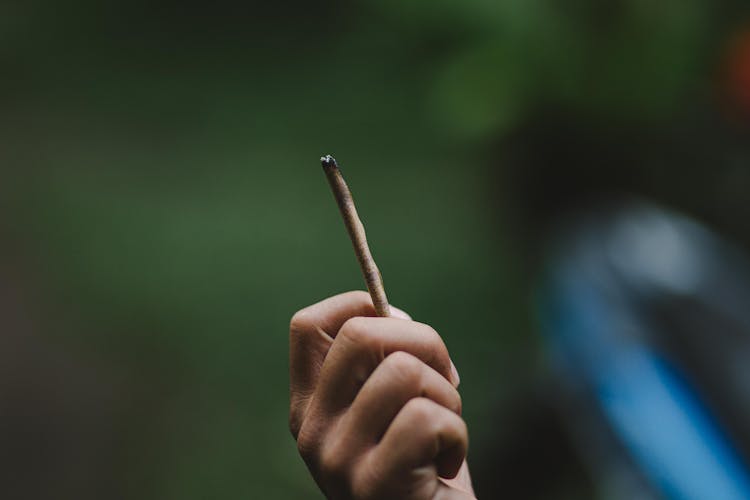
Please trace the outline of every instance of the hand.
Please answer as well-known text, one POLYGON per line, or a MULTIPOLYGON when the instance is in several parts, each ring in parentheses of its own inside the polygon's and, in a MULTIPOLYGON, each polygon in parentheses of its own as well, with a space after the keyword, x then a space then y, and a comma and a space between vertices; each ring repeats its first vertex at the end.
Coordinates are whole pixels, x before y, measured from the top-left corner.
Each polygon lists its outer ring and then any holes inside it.
POLYGON ((445 500, 474 498, 465 458, 468 441, 467 429, 461 417, 461 399, 456 389, 459 379, 443 341, 431 327, 411 320, 406 314, 392 307, 391 318, 376 318, 369 295, 364 292, 349 292, 325 300, 300 311, 292 319, 290 329, 290 428, 301 454, 317 483, 329 499, 445 500))

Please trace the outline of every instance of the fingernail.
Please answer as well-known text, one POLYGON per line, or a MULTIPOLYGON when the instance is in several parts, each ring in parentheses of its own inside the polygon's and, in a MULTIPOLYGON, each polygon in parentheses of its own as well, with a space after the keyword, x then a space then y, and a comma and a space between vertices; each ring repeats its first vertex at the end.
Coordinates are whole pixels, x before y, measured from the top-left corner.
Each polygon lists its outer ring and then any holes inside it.
POLYGON ((411 317, 411 316, 402 310, 394 306, 390 305, 389 304, 390 312, 391 316, 394 317, 409 320, 413 319, 411 317))
POLYGON ((455 382, 454 384, 457 388, 460 383, 460 377, 457 370, 455 365, 452 360, 450 361, 451 367, 451 374, 455 382))

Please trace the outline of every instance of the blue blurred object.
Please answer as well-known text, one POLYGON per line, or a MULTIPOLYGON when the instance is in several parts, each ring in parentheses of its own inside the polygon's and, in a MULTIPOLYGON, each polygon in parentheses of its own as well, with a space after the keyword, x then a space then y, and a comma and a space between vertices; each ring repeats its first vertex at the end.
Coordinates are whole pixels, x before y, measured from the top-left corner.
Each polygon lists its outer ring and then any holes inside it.
POLYGON ((733 248, 702 227, 686 218, 640 203, 576 220, 557 239, 538 296, 538 316, 557 377, 567 418, 597 476, 606 478, 624 474, 643 479, 636 489, 641 497, 684 499, 750 499, 750 478, 746 464, 750 449, 750 275, 748 262, 733 248))

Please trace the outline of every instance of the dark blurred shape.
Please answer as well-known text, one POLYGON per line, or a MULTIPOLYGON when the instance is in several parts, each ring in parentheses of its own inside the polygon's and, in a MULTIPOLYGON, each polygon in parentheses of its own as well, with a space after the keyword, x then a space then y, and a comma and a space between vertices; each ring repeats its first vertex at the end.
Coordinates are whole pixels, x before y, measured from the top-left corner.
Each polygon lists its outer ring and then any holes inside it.
POLYGON ((533 500, 544 500, 552 498, 574 498, 580 500, 596 498, 598 477, 591 473, 579 450, 579 445, 560 416, 559 396, 555 387, 548 383, 538 382, 532 390, 520 393, 507 403, 509 410, 498 412, 494 420, 497 430, 487 442, 477 444, 470 463, 475 490, 479 498, 513 498, 533 500))
MULTIPOLYGON (((747 467, 750 452, 750 373, 747 368, 750 357, 750 271, 746 257, 702 227, 685 218, 642 204, 627 204, 622 208, 583 215, 560 233, 557 249, 552 255, 546 280, 540 291, 540 319, 560 382, 560 387, 568 396, 565 414, 601 487, 606 491, 607 478, 626 474, 647 479, 645 493, 677 499, 741 499, 750 496, 750 478, 747 467)), ((625 489, 619 488, 615 493, 622 499, 625 489)))

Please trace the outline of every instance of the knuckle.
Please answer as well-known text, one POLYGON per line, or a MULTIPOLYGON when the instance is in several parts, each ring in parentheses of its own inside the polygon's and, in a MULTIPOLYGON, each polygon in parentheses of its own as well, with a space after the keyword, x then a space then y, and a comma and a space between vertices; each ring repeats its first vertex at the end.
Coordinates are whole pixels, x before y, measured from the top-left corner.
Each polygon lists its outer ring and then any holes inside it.
POLYGON ((429 399, 421 397, 417 397, 408 401, 403 410, 408 418, 411 424, 419 428, 429 425, 435 420, 435 414, 433 405, 429 399))
POLYGON ((454 432, 455 432, 459 443, 465 448, 468 448, 469 435, 467 426, 463 419, 459 418, 454 421, 455 428, 454 432))
POLYGON ((446 346, 438 332, 432 327, 426 324, 418 323, 419 332, 425 344, 429 346, 429 350, 431 354, 430 359, 426 360, 430 364, 446 371, 450 369, 450 357, 446 346))
POLYGON ((302 425, 297 435, 297 448, 300 455, 307 463, 312 463, 317 454, 318 443, 313 434, 303 425, 302 425))
POLYGON ((357 345, 368 346, 374 342, 374 336, 370 326, 371 320, 364 317, 351 317, 344 323, 339 331, 339 336, 357 345))
POLYGON ((389 498, 386 494, 384 486, 388 484, 388 481, 384 480, 382 473, 366 456, 354 470, 351 488, 352 492, 352 498, 361 499, 363 500, 389 498))
POLYGON ((314 326, 314 320, 315 314, 312 312, 310 307, 297 311, 292 317, 290 321, 290 334, 292 335, 299 334, 308 330, 314 326))
POLYGON ((331 480, 335 480, 340 483, 345 480, 348 474, 349 464, 350 461, 348 455, 341 445, 336 442, 328 442, 321 452, 320 461, 320 467, 321 473, 331 480))
POLYGON ((460 417, 462 414, 463 409, 463 405, 462 398, 460 394, 456 389, 451 386, 445 386, 446 393, 446 397, 444 407, 451 412, 456 415, 460 417))
POLYGON ((466 443, 468 439, 468 433, 466 425, 463 419, 452 413, 445 413, 445 414, 433 420, 433 432, 437 434, 446 434, 455 437, 459 442, 466 443))
POLYGON ((427 324, 423 323, 415 322, 423 335, 430 340, 438 342, 442 344, 442 339, 436 330, 431 326, 427 324))
POLYGON ((426 324, 418 323, 417 326, 419 333, 425 343, 432 347, 435 353, 440 354, 445 354, 447 357, 447 350, 441 336, 439 334, 434 328, 426 324))
POLYGON ((419 359, 408 353, 403 351, 396 351, 387 356, 384 361, 385 368, 400 378, 407 384, 412 385, 417 384, 421 384, 423 372, 423 364, 419 359))
POLYGON ((468 428, 465 421, 462 418, 458 420, 459 426, 459 430, 463 441, 468 443, 468 438, 469 434, 468 432, 468 428))

